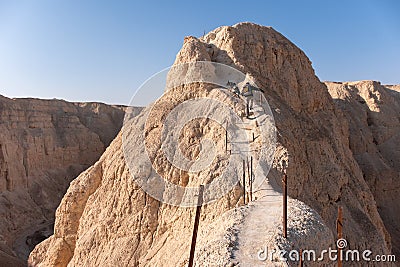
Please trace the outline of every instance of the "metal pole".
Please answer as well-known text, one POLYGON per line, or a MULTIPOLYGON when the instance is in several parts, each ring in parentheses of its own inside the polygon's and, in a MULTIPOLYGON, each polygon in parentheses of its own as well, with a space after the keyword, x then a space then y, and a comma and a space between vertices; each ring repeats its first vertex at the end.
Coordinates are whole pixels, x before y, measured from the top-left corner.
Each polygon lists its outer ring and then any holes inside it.
POLYGON ((243 160, 243 203, 245 206, 246 202, 246 194, 245 185, 246 187, 245 180, 245 160, 243 160))
MULTIPOLYGON (((250 169, 250 164, 248 158, 247 159, 247 171, 249 182, 249 190, 250 188, 250 182, 251 178, 250 169)), ((249 200, 250 203, 250 195, 248 200, 249 200)))
MULTIPOLYGON (((343 226, 343 213, 342 208, 340 205, 338 208, 337 229, 337 238, 339 239, 343 238, 342 228, 343 226)), ((342 267, 342 249, 340 248, 338 248, 338 267, 342 267)))
POLYGON ((283 234, 284 238, 287 238, 287 178, 286 171, 284 171, 284 175, 282 180, 283 194, 283 234))
POLYGON ((228 141, 228 137, 227 130, 228 124, 226 121, 225 135, 225 143, 226 153, 228 150, 228 146, 227 148, 228 141))
POLYGON ((300 249, 299 264, 298 266, 301 267, 303 267, 303 259, 302 255, 303 253, 302 249, 300 249))
POLYGON ((251 155, 250 171, 251 169, 250 176, 250 201, 252 201, 253 200, 252 196, 252 192, 253 178, 253 158, 251 155))
POLYGON ((200 215, 201 210, 202 206, 203 193, 204 187, 203 185, 200 185, 198 199, 195 218, 193 231, 192 238, 191 247, 190 252, 189 263, 188 267, 193 267, 194 262, 194 258, 196 242, 198 230, 200 215))

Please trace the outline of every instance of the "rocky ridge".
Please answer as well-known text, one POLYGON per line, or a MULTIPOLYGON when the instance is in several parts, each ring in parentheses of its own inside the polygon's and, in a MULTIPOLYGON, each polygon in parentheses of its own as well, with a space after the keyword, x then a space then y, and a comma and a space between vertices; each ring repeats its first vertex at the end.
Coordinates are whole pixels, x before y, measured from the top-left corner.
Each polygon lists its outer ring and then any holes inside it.
MULTIPOLYGON (((220 27, 201 38, 187 37, 176 59, 175 64, 200 60, 218 62, 232 66, 249 75, 263 89, 274 114, 278 135, 278 145, 275 164, 268 176, 270 182, 279 186, 282 174, 281 161, 285 155, 289 155, 288 180, 290 197, 300 200, 312 208, 320 222, 335 236, 335 225, 338 206, 343 206, 345 219, 344 234, 351 248, 370 248, 374 253, 389 254, 391 250, 391 237, 378 210, 374 193, 377 188, 367 181, 352 148, 351 130, 348 119, 332 98, 325 85, 316 77, 310 61, 302 51, 274 29, 249 23, 241 23, 230 27, 220 27)), ((122 149, 121 133, 112 143, 100 160, 73 181, 57 210, 54 235, 37 246, 28 259, 31 266, 90 266, 100 265, 112 266, 183 266, 187 263, 194 209, 173 207, 162 203, 146 195, 131 178, 122 149)), ((234 215, 241 203, 241 189, 239 185, 222 199, 203 208, 200 224, 204 230, 214 227, 222 231, 213 231, 223 236, 224 230, 214 224, 219 221, 223 225, 223 218, 233 216, 240 223, 239 215, 234 215)), ((206 86, 190 86, 177 89, 165 104, 165 108, 154 121, 162 118, 177 103, 194 96, 207 96, 213 89, 206 86)), ((200 241, 198 258, 221 260, 221 255, 225 253, 229 256, 225 264, 235 264, 232 253, 236 248, 230 249, 213 256, 213 250, 204 249, 200 241)), ((178 183, 188 184, 195 178, 182 175, 162 161, 158 161, 159 167, 178 183)), ((149 111, 149 107, 138 115, 135 121, 153 141, 157 141, 157 128, 146 128, 143 118, 149 111)), ((201 122, 192 126, 194 138, 201 138, 201 128, 208 122, 201 122)), ((309 236, 303 235, 298 242, 289 245, 300 249, 309 236)), ((222 138, 220 130, 212 126, 210 132, 217 140, 222 138)), ((303 227, 293 223, 293 232, 303 227)), ((156 144, 153 149, 157 158, 158 149, 156 144)), ((232 229, 227 221, 223 228, 232 229)), ((214 240, 211 233, 206 239, 214 240)), ((215 165, 214 172, 220 171, 215 165)), ((315 244, 321 247, 328 244, 315 244)), ((212 267, 215 261, 207 264, 212 267)))

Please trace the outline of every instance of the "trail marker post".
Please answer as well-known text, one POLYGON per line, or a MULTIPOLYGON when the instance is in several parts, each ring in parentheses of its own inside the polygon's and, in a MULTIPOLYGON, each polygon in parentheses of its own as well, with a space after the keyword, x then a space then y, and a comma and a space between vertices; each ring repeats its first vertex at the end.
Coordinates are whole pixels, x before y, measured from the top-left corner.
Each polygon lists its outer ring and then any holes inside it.
POLYGON ((302 253, 303 255, 303 251, 301 248, 300 250, 299 254, 300 252, 299 259, 299 265, 297 266, 302 267, 303 267, 303 258, 302 253))
POLYGON ((251 155, 250 168, 250 175, 249 179, 250 183, 249 181, 250 185, 250 201, 253 201, 252 193, 253 177, 253 158, 251 155))
POLYGON ((286 169, 284 169, 284 173, 282 181, 283 197, 283 234, 284 238, 287 238, 287 178, 286 169))
POLYGON ((245 160, 243 160, 243 203, 245 206, 246 202, 246 191, 245 186, 246 188, 245 177, 245 160))
POLYGON ((225 144, 226 154, 228 150, 228 134, 227 130, 228 124, 226 121, 225 136, 225 144))
MULTIPOLYGON (((343 234, 342 230, 343 226, 343 211, 341 206, 339 206, 338 209, 338 215, 336 224, 337 230, 337 236, 338 240, 343 238, 343 234)), ((338 247, 338 267, 342 267, 342 248, 338 247)))
POLYGON ((198 202, 197 204, 195 218, 193 231, 192 238, 191 247, 190 252, 189 263, 188 267, 193 267, 194 265, 194 258, 196 243, 198 230, 200 215, 201 210, 202 206, 203 197, 204 185, 200 185, 198 198, 198 202))
MULTIPOLYGON (((251 175, 250 172, 250 163, 248 157, 247 160, 247 173, 249 185, 249 190, 250 188, 251 175)), ((249 194, 248 202, 250 202, 250 196, 249 194)))

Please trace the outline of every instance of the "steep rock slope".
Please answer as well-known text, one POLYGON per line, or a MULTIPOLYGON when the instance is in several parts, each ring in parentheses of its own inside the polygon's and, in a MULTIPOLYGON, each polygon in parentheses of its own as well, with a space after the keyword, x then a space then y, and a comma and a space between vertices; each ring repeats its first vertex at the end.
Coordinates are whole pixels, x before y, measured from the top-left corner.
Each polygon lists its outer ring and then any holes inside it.
MULTIPOLYGON (((389 236, 378 212, 373 195, 349 146, 349 133, 346 119, 336 107, 325 85, 321 83, 315 75, 309 60, 303 52, 279 33, 271 28, 248 23, 242 23, 229 27, 220 27, 200 39, 187 36, 175 63, 203 60, 223 63, 234 67, 249 75, 264 90, 275 117, 279 141, 275 164, 268 178, 278 184, 281 176, 280 160, 283 154, 289 154, 289 195, 303 201, 319 213, 334 235, 337 206, 343 206, 345 219, 344 234, 351 247, 368 248, 377 253, 389 253, 391 244, 389 236)), ((54 235, 37 246, 30 256, 29 263, 33 266, 93 266, 101 264, 107 266, 182 266, 187 262, 194 209, 173 207, 159 202, 146 195, 133 181, 123 157, 122 138, 120 134, 97 163, 78 177, 71 185, 57 210, 54 235)), ((203 208, 200 225, 207 226, 221 219, 221 214, 241 203, 241 188, 234 188, 230 194, 218 201, 203 208)), ((210 92, 207 88, 187 87, 176 91, 165 104, 165 112, 190 95, 205 96, 210 92)), ((149 111, 145 110, 134 121, 150 135, 157 131, 145 127, 142 117, 149 111)), ((178 184, 191 179, 167 167, 178 184)), ((201 132, 201 123, 192 127, 194 132, 201 132)), ((211 257, 213 252, 206 249, 205 253, 211 257)), ((222 134, 215 128, 213 132, 217 136, 222 134)), ((156 162, 164 166, 164 162, 156 162)), ((214 171, 219 172, 218 166, 214 171)))
POLYGON ((344 230, 344 234, 352 247, 371 248, 376 253, 390 251, 390 238, 377 211, 375 200, 349 147, 349 135, 347 123, 342 113, 335 106, 325 86, 316 77, 309 61, 302 51, 273 29, 252 24, 246 23, 230 27, 222 27, 208 34, 204 38, 211 60, 238 66, 243 72, 250 73, 261 87, 267 89, 266 96, 273 111, 279 133, 278 139, 282 146, 289 152, 289 192, 292 197, 300 199, 318 211, 334 233, 337 210, 337 206, 343 206, 346 223, 344 230))
POLYGON ((368 184, 375 199, 380 214, 387 229, 391 236, 393 248, 393 252, 398 256, 400 255, 400 208, 398 204, 400 201, 400 90, 399 86, 386 86, 374 81, 360 81, 358 82, 350 82, 340 83, 326 82, 329 91, 338 107, 343 110, 349 125, 350 140, 349 144, 354 156, 362 170, 364 178, 368 184))
MULTIPOLYGON (((124 114, 123 107, 109 106, 98 103, 70 103, 58 100, 18 99, 11 99, 0 96, 0 248, 5 259, 15 258, 15 255, 22 259, 26 259, 35 245, 44 238, 51 229, 54 222, 54 212, 69 185, 70 181, 99 158, 121 127, 124 114)), ((4 258, 0 254, 0 261, 4 258)))

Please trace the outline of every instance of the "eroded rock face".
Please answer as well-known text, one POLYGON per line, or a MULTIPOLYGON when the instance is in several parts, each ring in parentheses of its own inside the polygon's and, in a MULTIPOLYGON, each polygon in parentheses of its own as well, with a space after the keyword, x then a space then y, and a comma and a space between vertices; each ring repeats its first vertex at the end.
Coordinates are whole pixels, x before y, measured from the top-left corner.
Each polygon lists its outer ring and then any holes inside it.
POLYGON ((249 23, 245 23, 230 27, 221 27, 206 35, 204 41, 212 60, 237 66, 240 70, 253 76, 261 87, 267 89, 265 95, 274 113, 277 128, 279 132, 278 141, 289 152, 289 192, 292 197, 300 199, 316 210, 335 234, 335 223, 338 205, 343 206, 346 223, 344 234, 352 247, 368 248, 381 252, 389 252, 391 247, 390 237, 377 210, 374 197, 368 184, 363 177, 361 169, 349 148, 349 133, 347 121, 341 111, 337 109, 326 87, 316 77, 309 60, 302 51, 273 29, 249 23))
MULTIPOLYGON (((201 39, 187 37, 175 63, 207 60, 226 64, 234 67, 249 75, 263 89, 273 111, 278 131, 277 161, 281 158, 280 151, 287 151, 289 155, 288 182, 290 196, 301 200, 318 212, 334 237, 336 217, 338 206, 343 206, 345 220, 344 235, 352 248, 368 248, 377 253, 390 253, 391 241, 376 206, 373 194, 349 146, 349 128, 347 119, 335 105, 325 85, 318 80, 306 55, 282 35, 271 28, 248 23, 241 23, 231 27, 221 27, 211 32, 201 39)), ((57 210, 54 235, 37 246, 30 256, 29 264, 33 266, 94 266, 99 265, 114 266, 184 266, 188 258, 194 209, 173 207, 159 202, 148 196, 133 182, 123 156, 121 135, 119 135, 96 164, 73 181, 57 210)), ((236 188, 224 198, 203 208, 200 224, 206 227, 219 219, 224 212, 240 204, 241 190, 236 188)), ((281 174, 280 164, 275 164, 270 176, 279 186, 281 174)), ((136 119, 136 123, 145 130, 145 125, 141 117, 148 111, 144 110, 136 119)), ((183 92, 195 94, 196 87, 189 87, 183 92)), ((208 94, 206 90, 197 94, 208 94)), ((183 96, 175 95, 176 100, 183 96)))
POLYGON ((11 99, 0 96, 0 245, 0 250, 12 257, 16 256, 22 259, 27 258, 30 252, 37 243, 47 237, 52 231, 48 229, 54 222, 54 212, 69 185, 70 181, 96 161, 119 131, 123 120, 124 112, 122 107, 112 106, 96 103, 69 103, 65 101, 53 100, 23 99, 11 99))
POLYGON ((350 140, 349 145, 362 171, 365 180, 374 196, 378 210, 388 231, 391 235, 393 251, 396 255, 400 255, 400 231, 399 233, 400 209, 398 203, 400 203, 400 92, 400 86, 386 86, 374 81, 361 81, 357 82, 350 82, 340 83, 326 82, 329 91, 338 107, 342 109, 349 125, 350 140))

